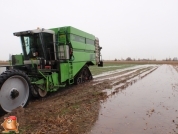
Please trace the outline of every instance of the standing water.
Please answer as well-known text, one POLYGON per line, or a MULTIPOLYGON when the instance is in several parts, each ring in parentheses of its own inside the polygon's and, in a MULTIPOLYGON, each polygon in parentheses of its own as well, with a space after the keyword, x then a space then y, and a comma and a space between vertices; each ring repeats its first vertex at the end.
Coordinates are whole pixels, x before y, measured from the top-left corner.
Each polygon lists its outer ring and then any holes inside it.
POLYGON ((99 133, 106 134, 159 134, 178 133, 178 103, 177 105, 178 99, 178 74, 172 66, 168 65, 162 65, 157 69, 153 72, 144 78, 138 81, 134 84, 107 99, 101 106, 99 117, 91 131, 91 134, 101 134, 99 133))

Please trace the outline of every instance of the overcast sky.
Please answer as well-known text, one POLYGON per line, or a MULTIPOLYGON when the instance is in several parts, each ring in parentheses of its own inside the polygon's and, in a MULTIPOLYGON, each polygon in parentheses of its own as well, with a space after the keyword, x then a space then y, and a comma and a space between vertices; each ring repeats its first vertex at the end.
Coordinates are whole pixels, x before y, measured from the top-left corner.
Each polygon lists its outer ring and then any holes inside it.
POLYGON ((22 53, 19 37, 13 36, 13 32, 35 29, 38 27, 48 29, 63 26, 72 26, 92 34, 99 38, 100 44, 103 48, 102 53, 104 61, 108 59, 112 60, 116 58, 118 59, 130 57, 135 59, 142 58, 147 58, 151 59, 154 58, 162 60, 168 58, 178 57, 178 0, 0 0, 0 47, 0 59, 5 60, 9 58, 9 53, 14 54, 22 53))

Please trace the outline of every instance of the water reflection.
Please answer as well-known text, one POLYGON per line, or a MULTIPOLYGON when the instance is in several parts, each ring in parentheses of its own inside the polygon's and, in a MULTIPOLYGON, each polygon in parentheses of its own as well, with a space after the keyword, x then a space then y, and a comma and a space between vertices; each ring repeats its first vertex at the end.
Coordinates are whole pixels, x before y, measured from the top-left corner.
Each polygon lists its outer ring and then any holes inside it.
POLYGON ((178 125, 178 104, 177 106, 178 98, 178 73, 174 70, 172 66, 167 65, 163 65, 142 79, 141 79, 131 86, 129 86, 123 90, 119 94, 115 94, 110 97, 102 104, 100 112, 99 117, 92 129, 91 134, 111 134, 109 133, 118 134, 118 133, 125 134, 136 134, 165 133, 163 134, 170 133, 174 133, 178 132, 177 123, 178 125))

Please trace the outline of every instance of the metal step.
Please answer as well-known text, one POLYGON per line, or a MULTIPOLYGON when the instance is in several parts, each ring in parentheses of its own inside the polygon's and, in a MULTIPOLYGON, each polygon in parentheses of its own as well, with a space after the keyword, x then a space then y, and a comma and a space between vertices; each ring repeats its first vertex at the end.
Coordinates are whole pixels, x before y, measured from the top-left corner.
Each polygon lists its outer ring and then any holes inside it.
POLYGON ((74 82, 73 69, 73 67, 72 62, 67 63, 69 64, 69 84, 73 84, 74 82))

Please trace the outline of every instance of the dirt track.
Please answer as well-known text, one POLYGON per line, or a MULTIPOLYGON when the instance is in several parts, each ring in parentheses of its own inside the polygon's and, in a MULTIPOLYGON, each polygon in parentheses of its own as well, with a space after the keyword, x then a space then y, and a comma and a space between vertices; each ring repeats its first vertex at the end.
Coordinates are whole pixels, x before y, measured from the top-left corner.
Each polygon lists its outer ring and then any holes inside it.
MULTIPOLYGON (((113 134, 122 133, 132 133, 140 134, 145 133, 175 133, 178 121, 176 114, 178 107, 176 103, 178 99, 176 99, 178 88, 178 74, 174 68, 170 65, 164 65, 160 66, 154 65, 145 65, 116 71, 102 75, 95 76, 93 81, 77 86, 68 87, 56 93, 50 95, 44 99, 32 100, 26 109, 21 108, 17 109, 13 112, 4 116, 12 115, 16 115, 19 120, 21 133, 52 133, 75 134, 90 133, 94 134, 103 133, 115 133, 113 134), (99 108, 101 103, 101 109, 99 108)), ((3 117, 1 117, 0 122, 3 122, 3 117)))

